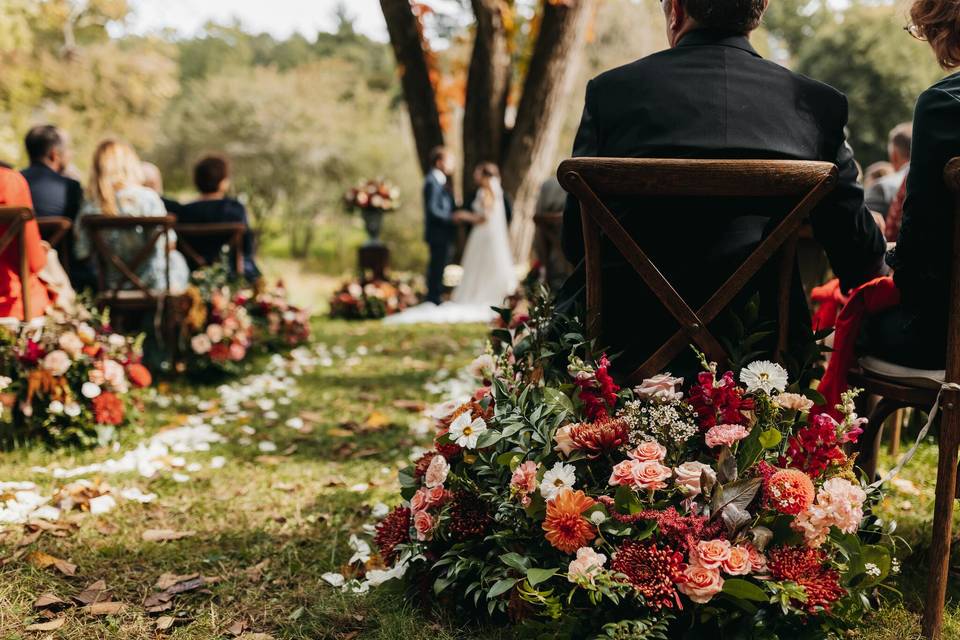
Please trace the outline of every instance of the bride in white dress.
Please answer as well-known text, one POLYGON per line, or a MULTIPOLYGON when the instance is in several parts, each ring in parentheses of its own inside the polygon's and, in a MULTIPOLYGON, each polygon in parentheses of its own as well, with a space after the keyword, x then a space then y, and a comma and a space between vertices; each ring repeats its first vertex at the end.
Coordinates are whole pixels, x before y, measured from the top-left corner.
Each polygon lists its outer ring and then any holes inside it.
POLYGON ((440 305, 425 303, 384 319, 389 324, 489 322, 496 316, 491 307, 501 305, 506 297, 515 291, 518 283, 515 267, 511 255, 504 197, 497 167, 491 163, 484 163, 477 167, 474 176, 478 191, 471 208, 473 213, 465 215, 466 220, 473 225, 462 259, 463 274, 460 284, 454 289, 450 301, 440 305))

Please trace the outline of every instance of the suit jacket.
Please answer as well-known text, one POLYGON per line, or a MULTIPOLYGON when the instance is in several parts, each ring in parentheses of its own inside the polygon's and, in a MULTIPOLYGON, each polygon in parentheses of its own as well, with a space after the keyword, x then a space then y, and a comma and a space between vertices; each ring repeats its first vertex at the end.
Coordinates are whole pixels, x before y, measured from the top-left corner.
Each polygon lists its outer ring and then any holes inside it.
POLYGON ((43 164, 36 163, 21 172, 29 185, 34 205, 35 214, 39 217, 48 216, 61 216, 74 221, 82 203, 83 193, 80 183, 75 180, 59 174, 43 164))
MULTIPOLYGON (((244 236, 244 277, 252 281, 260 277, 261 273, 255 262, 254 255, 256 246, 253 233, 249 226, 247 211, 242 203, 232 198, 225 198, 220 200, 200 200, 184 205, 176 205, 180 208, 176 213, 178 222, 186 224, 241 223, 248 227, 244 236)), ((212 237, 194 240, 191 245, 204 259, 209 264, 216 264, 220 259, 223 246, 221 238, 212 237)), ((165 199, 164 204, 169 214, 173 212, 165 199)))
MULTIPOLYGON (((856 286, 882 270, 885 241, 866 207, 852 151, 845 139, 847 101, 839 91, 763 59, 743 35, 699 29, 684 36, 677 46, 602 74, 588 83, 585 108, 573 151, 574 156, 826 160, 839 165, 839 184, 811 216, 815 237, 824 247, 844 288, 856 286)), ((647 199, 640 201, 618 201, 610 203, 627 230, 694 309, 701 305, 758 244, 778 213, 784 214, 797 203, 774 199, 647 199)), ((605 338, 611 346, 633 352, 635 361, 643 361, 678 327, 610 245, 604 252, 605 338)), ((570 262, 580 265, 560 295, 561 308, 582 296, 584 250, 579 204, 570 197, 564 215, 564 249, 570 262)), ((770 268, 750 285, 747 293, 763 292, 767 310, 774 308, 775 276, 770 268)), ((798 297, 797 305, 809 324, 805 306, 798 297)))
POLYGON ((456 206, 455 200, 453 195, 446 185, 440 183, 432 170, 426 176, 423 187, 423 198, 425 219, 424 224, 424 239, 428 244, 443 243, 448 243, 453 240, 455 232, 455 226, 452 220, 452 216, 456 206))

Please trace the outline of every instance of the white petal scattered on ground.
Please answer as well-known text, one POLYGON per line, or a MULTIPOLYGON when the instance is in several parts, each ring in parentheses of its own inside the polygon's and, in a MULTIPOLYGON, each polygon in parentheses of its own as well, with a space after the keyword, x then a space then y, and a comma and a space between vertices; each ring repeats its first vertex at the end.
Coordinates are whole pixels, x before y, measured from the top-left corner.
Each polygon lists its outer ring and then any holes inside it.
POLYGON ((359 483, 351 486, 349 491, 356 492, 364 492, 368 491, 370 487, 368 483, 359 483))
POLYGON ((369 543, 359 538, 355 535, 351 535, 349 541, 349 546, 354 552, 347 564, 352 564, 356 563, 365 564, 370 560, 371 550, 369 543))
POLYGON ((263 418, 270 421, 275 421, 279 419, 279 413, 275 411, 268 411, 263 414, 263 418))
POLYGON ((373 505, 372 510, 372 515, 376 518, 380 519, 386 516, 390 511, 389 506, 382 502, 378 502, 373 505))
POLYGON ((157 499, 157 495, 154 493, 143 493, 142 490, 137 487, 132 487, 121 490, 120 495, 123 499, 138 502, 143 504, 152 502, 157 499))
POLYGON ((345 579, 343 575, 339 573, 331 572, 326 573, 322 574, 321 578, 333 587, 337 588, 342 587, 345 583, 345 579))
POLYGON ((920 495, 921 491, 912 481, 902 478, 895 478, 890 481, 890 483, 898 492, 910 495, 920 495))
POLYGON ((284 424, 288 427, 299 431, 303 429, 305 424, 303 419, 299 417, 294 417, 287 420, 284 424))
POLYGON ((197 463, 191 463, 186 466, 186 472, 195 473, 199 471, 203 468, 201 464, 197 463))
POLYGON ((252 436, 252 435, 256 434, 256 430, 254 427, 247 425, 243 425, 240 429, 242 433, 252 436))
POLYGON ((191 480, 191 476, 181 473, 172 473, 171 478, 176 482, 181 483, 185 483, 191 480))
POLYGON ((226 462, 226 458, 222 456, 214 456, 210 461, 210 465, 209 465, 211 469, 219 469, 225 466, 226 462))
POLYGON ((261 441, 258 445, 258 447, 261 452, 268 453, 277 451, 277 445, 270 441, 261 441))
POLYGON ((90 513, 94 515, 101 515, 112 510, 118 505, 113 495, 105 494, 90 499, 89 503, 90 513))

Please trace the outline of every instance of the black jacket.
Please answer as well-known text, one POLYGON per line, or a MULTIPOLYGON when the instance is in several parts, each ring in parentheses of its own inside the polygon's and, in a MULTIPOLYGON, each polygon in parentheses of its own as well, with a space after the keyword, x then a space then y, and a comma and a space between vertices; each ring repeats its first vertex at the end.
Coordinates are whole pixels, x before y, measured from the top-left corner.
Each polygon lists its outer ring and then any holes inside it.
MULTIPOLYGON (((248 280, 253 281, 260 277, 261 273, 255 261, 255 242, 253 233, 249 226, 246 209, 242 203, 232 198, 226 198, 218 200, 200 200, 181 206, 176 214, 178 223, 191 224, 230 223, 242 223, 248 227, 244 237, 244 275, 248 280)), ((219 262, 223 243, 220 238, 197 239, 191 244, 209 265, 219 262)))
POLYGON ((21 172, 29 185, 35 213, 38 217, 49 216, 61 216, 74 220, 81 206, 83 194, 82 188, 79 182, 59 174, 43 164, 37 162, 21 172))
MULTIPOLYGON (((816 238, 825 247, 834 269, 846 289, 861 283, 881 271, 885 242, 864 203, 851 148, 846 143, 847 101, 839 91, 760 58, 744 35, 698 30, 685 35, 677 46, 602 74, 588 83, 585 108, 573 151, 574 156, 825 160, 839 165, 839 184, 811 216, 816 238)), ((695 310, 749 254, 770 224, 770 214, 785 213, 796 203, 773 199, 763 200, 673 198, 612 202, 614 214, 695 310)), ((604 254, 605 308, 605 340, 617 349, 633 349, 641 362, 678 327, 610 246, 604 254)), ((564 214, 564 250, 570 262, 580 265, 560 295, 560 309, 569 309, 571 300, 583 300, 583 241, 579 205, 571 196, 564 214)), ((752 288, 769 292, 775 281, 770 272, 757 278, 752 288)))
POLYGON ((453 241, 456 227, 452 218, 456 205, 454 197, 449 188, 449 178, 446 186, 441 184, 431 170, 425 178, 423 186, 424 221, 424 239, 429 244, 447 244, 453 241))

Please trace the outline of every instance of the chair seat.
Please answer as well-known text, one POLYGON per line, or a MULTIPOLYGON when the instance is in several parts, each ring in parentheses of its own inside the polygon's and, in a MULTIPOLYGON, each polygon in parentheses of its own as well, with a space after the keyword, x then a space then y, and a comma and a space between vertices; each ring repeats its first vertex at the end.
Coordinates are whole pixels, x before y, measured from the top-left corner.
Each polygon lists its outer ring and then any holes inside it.
POLYGON ((859 359, 859 364, 864 373, 900 383, 904 385, 929 389, 940 389, 945 379, 945 370, 937 370, 917 369, 903 366, 872 356, 864 356, 859 359))

